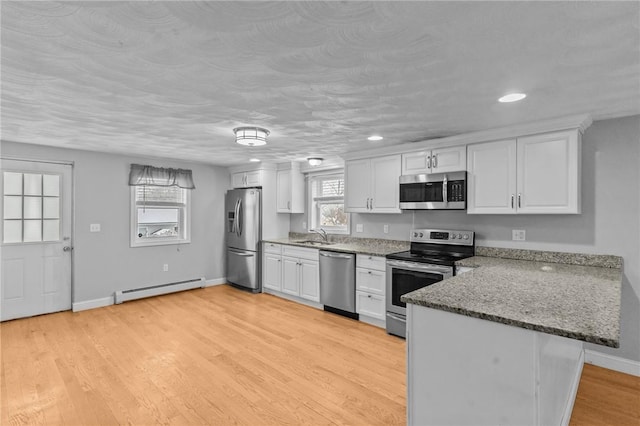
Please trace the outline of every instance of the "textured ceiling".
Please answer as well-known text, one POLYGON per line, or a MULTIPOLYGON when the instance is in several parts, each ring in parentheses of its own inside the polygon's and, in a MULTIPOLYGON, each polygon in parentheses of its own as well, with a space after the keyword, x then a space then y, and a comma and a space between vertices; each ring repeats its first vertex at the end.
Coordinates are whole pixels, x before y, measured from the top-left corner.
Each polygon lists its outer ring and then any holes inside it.
POLYGON ((298 160, 310 156, 330 157, 346 152, 580 113, 591 113, 594 119, 640 114, 640 2, 213 2, 1 2, 2 140, 102 151, 196 160, 221 165, 242 164, 253 156, 266 161, 298 160), (232 128, 242 125, 257 125, 271 130, 268 146, 250 148, 234 144, 232 128), (496 98, 511 91, 525 91, 529 97, 516 104, 498 104, 496 98), (372 144, 365 137, 376 132, 385 140, 372 144))

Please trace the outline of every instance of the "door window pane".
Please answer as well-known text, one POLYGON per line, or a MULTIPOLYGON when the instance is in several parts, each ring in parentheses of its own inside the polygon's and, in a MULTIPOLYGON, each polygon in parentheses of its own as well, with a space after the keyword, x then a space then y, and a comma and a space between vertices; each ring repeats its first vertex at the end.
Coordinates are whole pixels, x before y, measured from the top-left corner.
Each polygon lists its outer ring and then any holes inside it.
POLYGON ((24 219, 40 219, 42 216, 42 197, 24 197, 24 219))
POLYGON ((42 220, 24 220, 24 237, 23 242, 33 242, 42 241, 42 220))
POLYGON ((22 220, 4 220, 3 233, 3 243, 11 243, 22 242, 22 220))
POLYGON ((43 241, 58 241, 60 238, 60 224, 59 220, 43 220, 43 241))
POLYGON ((28 174, 24 173, 24 195, 35 195, 39 196, 42 195, 42 174, 28 174))
POLYGON ((43 200, 43 217, 46 219, 59 219, 59 198, 55 197, 44 197, 43 200))
POLYGON ((46 196, 56 196, 56 197, 60 195, 60 176, 56 175, 43 175, 43 195, 46 196))
POLYGON ((8 172, 4 172, 4 195, 22 195, 22 174, 20 173, 8 172))
POLYGON ((4 219, 22 219, 22 196, 5 196, 4 198, 3 215, 4 219))

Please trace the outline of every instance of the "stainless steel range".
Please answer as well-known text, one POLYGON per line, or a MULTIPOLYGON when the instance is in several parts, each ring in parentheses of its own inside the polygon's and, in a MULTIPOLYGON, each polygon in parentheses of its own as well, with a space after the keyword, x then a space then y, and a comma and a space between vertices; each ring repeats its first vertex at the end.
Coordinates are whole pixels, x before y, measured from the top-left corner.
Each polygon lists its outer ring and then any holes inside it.
POLYGON ((387 255, 386 300, 386 329, 389 334, 406 337, 406 304, 400 301, 400 297, 405 294, 433 284, 455 275, 455 261, 475 255, 474 232, 470 231, 426 229, 416 229, 410 232, 411 250, 387 255))

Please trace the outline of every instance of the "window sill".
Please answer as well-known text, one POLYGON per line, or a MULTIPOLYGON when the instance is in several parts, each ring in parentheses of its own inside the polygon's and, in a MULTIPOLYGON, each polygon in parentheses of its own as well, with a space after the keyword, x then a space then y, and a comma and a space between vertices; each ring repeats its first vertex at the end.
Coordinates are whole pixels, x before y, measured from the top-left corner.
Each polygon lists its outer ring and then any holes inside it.
POLYGON ((131 248, 147 247, 154 246, 172 245, 189 244, 191 243, 190 239, 179 240, 171 239, 173 240, 162 239, 164 240, 159 240, 139 242, 131 242, 130 245, 131 248))

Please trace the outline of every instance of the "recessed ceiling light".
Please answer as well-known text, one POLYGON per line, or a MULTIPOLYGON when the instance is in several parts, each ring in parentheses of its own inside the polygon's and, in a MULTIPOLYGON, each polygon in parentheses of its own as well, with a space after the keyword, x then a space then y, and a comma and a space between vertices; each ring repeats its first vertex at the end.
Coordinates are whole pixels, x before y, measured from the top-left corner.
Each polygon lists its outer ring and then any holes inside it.
POLYGON ((527 95, 523 93, 510 93, 498 99, 499 102, 504 103, 515 102, 524 99, 527 95))
POLYGON ((252 158, 248 161, 253 162, 260 162, 261 160, 256 158, 252 158))
POLYGON ((383 139, 383 137, 378 135, 373 135, 367 138, 370 141, 379 141, 383 139))

